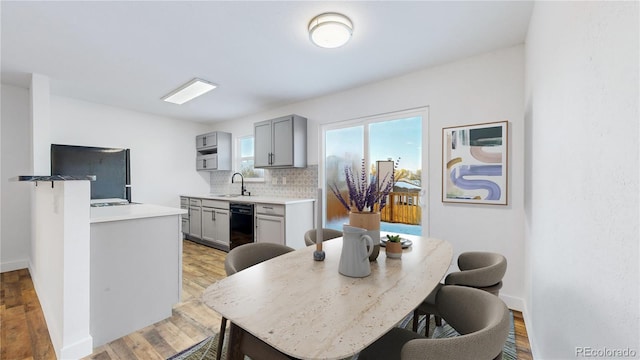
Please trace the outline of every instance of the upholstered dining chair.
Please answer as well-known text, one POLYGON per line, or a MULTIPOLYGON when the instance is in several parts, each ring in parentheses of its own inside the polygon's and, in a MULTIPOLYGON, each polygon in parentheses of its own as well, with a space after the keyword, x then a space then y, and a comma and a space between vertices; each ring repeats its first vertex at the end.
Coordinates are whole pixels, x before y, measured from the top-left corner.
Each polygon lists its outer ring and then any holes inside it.
MULTIPOLYGON (((445 277, 444 285, 458 285, 477 288, 498 296, 502 285, 502 280, 507 268, 507 259, 502 255, 497 253, 487 252, 466 252, 459 255, 457 260, 460 271, 451 273, 445 277)), ((435 303, 436 295, 443 286, 443 284, 439 284, 414 312, 413 323, 413 330, 417 331, 418 323, 420 314, 426 314, 426 320, 425 335, 429 334, 429 325, 430 315, 435 315, 436 325, 440 326, 441 324, 438 308, 435 303)))
POLYGON ((429 360, 433 359, 442 360, 481 360, 500 359, 502 355, 502 350, 508 337, 510 318, 509 310, 501 299, 485 291, 469 287, 451 285, 447 285, 442 287, 436 296, 436 303, 443 319, 461 335, 456 337, 435 339, 428 339, 414 332, 400 328, 394 328, 360 353, 358 360, 429 360))
MULTIPOLYGON (((252 266, 295 250, 287 246, 274 243, 250 243, 236 247, 229 251, 224 261, 226 275, 229 276, 252 266)), ((273 349, 248 333, 244 335, 243 348, 250 352, 262 354, 269 359, 289 359, 287 357, 273 349)), ((218 349, 216 359, 220 360, 221 358, 227 319, 222 316, 218 342, 218 349)))
MULTIPOLYGON (((323 241, 325 241, 343 236, 342 231, 327 228, 323 228, 323 241)), ((308 246, 316 244, 316 229, 311 229, 306 232, 304 236, 306 246, 308 246)))

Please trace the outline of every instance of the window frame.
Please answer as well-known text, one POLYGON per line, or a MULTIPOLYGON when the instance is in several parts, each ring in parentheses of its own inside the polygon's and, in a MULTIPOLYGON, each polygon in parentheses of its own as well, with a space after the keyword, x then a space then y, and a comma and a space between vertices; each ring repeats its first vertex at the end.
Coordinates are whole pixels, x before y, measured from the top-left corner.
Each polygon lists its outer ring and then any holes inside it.
MULTIPOLYGON (((429 155, 428 143, 429 121, 429 106, 425 106, 409 109, 389 112, 381 114, 365 116, 361 117, 320 124, 319 129, 319 156, 318 177, 319 185, 325 195, 332 190, 326 188, 325 160, 326 154, 326 132, 330 130, 352 127, 362 125, 364 128, 364 150, 363 156, 366 164, 370 164, 369 153, 369 124, 374 123, 418 116, 422 117, 422 132, 421 137, 422 145, 422 176, 421 183, 426 185, 429 178, 429 169, 428 165, 429 155)), ((430 199, 430 192, 428 187, 422 190, 421 195, 424 199, 421 205, 423 207, 421 223, 422 223, 422 236, 429 236, 430 230, 430 224, 428 218, 430 199)), ((323 201, 322 218, 322 225, 326 224, 326 205, 323 201)), ((369 175, 369 165, 366 166, 367 176, 369 175)))
MULTIPOLYGON (((249 135, 239 136, 236 139, 236 155, 234 163, 234 167, 236 172, 241 172, 242 166, 242 162, 246 160, 255 160, 254 155, 248 156, 242 156, 242 144, 243 140, 254 139, 254 147, 255 145, 255 138, 253 134, 247 134, 249 135)), ((265 169, 255 169, 255 166, 254 170, 260 170, 262 173, 262 177, 244 177, 244 182, 265 182, 265 169)))

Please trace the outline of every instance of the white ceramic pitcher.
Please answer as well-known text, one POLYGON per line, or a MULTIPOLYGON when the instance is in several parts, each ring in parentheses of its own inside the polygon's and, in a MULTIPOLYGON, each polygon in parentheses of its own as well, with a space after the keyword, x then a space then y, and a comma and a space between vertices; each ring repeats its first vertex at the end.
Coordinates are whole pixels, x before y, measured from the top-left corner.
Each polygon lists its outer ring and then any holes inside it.
POLYGON ((343 224, 343 243, 339 266, 339 272, 345 276, 354 277, 367 277, 371 272, 369 260, 369 256, 373 250, 373 239, 368 235, 366 235, 366 229, 359 228, 343 224))

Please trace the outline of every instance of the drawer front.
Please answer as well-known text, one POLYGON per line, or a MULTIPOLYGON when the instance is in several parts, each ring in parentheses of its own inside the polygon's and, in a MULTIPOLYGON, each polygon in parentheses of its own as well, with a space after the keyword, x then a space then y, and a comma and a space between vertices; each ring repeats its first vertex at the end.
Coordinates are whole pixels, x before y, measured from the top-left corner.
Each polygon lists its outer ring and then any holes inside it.
POLYGON ((284 205, 272 204, 256 204, 256 213, 261 214, 284 216, 285 214, 285 207, 284 205))
POLYGON ((229 202, 227 201, 218 200, 202 199, 202 206, 205 207, 215 208, 222 209, 229 209, 229 202))
POLYGON ((189 204, 192 206, 198 206, 198 207, 202 205, 202 203, 201 199, 195 199, 191 198, 189 201, 189 204))

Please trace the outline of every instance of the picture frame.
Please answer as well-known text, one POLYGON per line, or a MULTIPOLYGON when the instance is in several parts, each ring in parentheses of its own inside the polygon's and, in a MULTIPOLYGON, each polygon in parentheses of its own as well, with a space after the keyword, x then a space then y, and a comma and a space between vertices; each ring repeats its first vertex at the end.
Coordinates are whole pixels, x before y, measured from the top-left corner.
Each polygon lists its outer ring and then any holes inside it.
POLYGON ((451 203, 482 204, 497 205, 508 205, 508 155, 509 141, 508 121, 484 123, 442 128, 442 203, 451 203))

